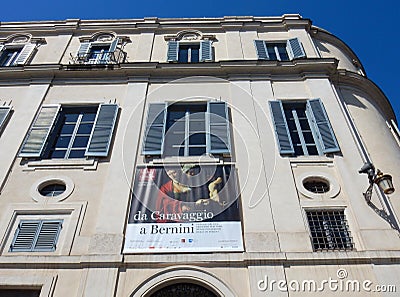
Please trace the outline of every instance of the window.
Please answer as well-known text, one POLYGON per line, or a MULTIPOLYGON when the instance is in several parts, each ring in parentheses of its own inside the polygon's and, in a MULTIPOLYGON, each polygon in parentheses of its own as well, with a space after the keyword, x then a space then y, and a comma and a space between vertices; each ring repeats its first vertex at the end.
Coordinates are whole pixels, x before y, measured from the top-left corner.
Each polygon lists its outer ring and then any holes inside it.
POLYGON ((24 46, 4 45, 0 45, 0 66, 12 66, 23 65, 27 63, 31 57, 36 48, 36 45, 34 44, 29 43, 24 46))
POLYGON ((176 283, 164 287, 151 294, 150 297, 175 297, 182 296, 203 297, 217 297, 217 295, 208 289, 200 285, 192 283, 176 283))
POLYGON ((183 104, 177 103, 169 105, 162 103, 149 104, 148 114, 142 153, 148 156, 197 156, 205 154, 230 155, 230 129, 227 104, 224 102, 210 102, 206 103, 189 103, 183 104))
POLYGON ((295 102, 273 101, 269 102, 273 120, 277 142, 280 154, 285 155, 292 155, 296 156, 307 155, 322 155, 322 154, 339 152, 340 150, 336 139, 328 118, 326 112, 320 99, 313 99, 305 102, 295 102))
POLYGON ((26 137, 19 155, 21 157, 37 157, 55 159, 66 159, 90 157, 107 157, 115 124, 118 110, 118 105, 114 104, 101 104, 98 106, 76 107, 72 107, 56 105, 44 105, 36 117, 26 137))
POLYGON ((317 178, 308 178, 303 181, 303 185, 305 189, 311 192, 316 194, 320 194, 329 192, 330 189, 329 182, 321 178, 315 179, 317 178))
POLYGON ((115 38, 110 42, 85 42, 81 43, 80 47, 77 54, 77 62, 81 63, 90 64, 102 64, 117 63, 123 61, 125 57, 124 53, 117 47, 119 42, 119 38, 115 38))
POLYGON ((302 46, 300 42, 297 38, 287 40, 286 42, 278 42, 274 43, 261 40, 256 40, 254 41, 258 57, 258 59, 263 60, 270 60, 285 61, 292 60, 298 58, 305 58, 306 55, 302 46))
POLYGON ((169 62, 192 63, 208 61, 212 61, 213 59, 212 50, 212 46, 211 41, 207 40, 203 40, 205 41, 195 42, 171 41, 168 42, 168 46, 167 59, 169 62))
POLYGON ((62 225, 63 220, 22 220, 19 224, 10 248, 10 252, 32 252, 53 251, 56 249, 56 245, 59 235, 61 231, 62 225))
POLYGON ((345 217, 344 210, 311 210, 306 212, 307 218, 310 230, 311 239, 314 251, 343 250, 352 250, 354 247, 353 241, 348 226, 347 221, 345 217))
POLYGON ((179 46, 178 58, 178 62, 184 63, 191 62, 189 63, 194 63, 199 62, 199 57, 200 45, 198 44, 189 44, 185 45, 183 44, 179 46))
POLYGON ((39 189, 39 193, 43 196, 48 197, 53 197, 58 196, 62 194, 66 191, 66 186, 65 184, 57 183, 53 183, 55 184, 50 184, 43 187, 44 188, 39 189))
POLYGON ((7 122, 9 115, 10 117, 11 111, 11 107, 9 106, 0 106, 0 133, 1 133, 7 122))

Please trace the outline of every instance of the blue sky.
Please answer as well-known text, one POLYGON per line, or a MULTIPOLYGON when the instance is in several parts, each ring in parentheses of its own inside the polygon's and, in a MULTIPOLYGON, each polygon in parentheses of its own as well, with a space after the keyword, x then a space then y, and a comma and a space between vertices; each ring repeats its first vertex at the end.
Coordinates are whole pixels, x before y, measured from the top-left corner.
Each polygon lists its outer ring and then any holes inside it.
POLYGON ((398 51, 400 44, 396 19, 400 17, 400 5, 397 1, 391 0, 372 1, 368 0, 361 1, 341 0, 332 1, 290 0, 229 0, 204 0, 200 1, 164 0, 137 1, 131 0, 110 1, 76 0, 63 1, 57 0, 22 0, 14 3, 10 2, 3 3, 0 13, 0 21, 55 20, 63 20, 69 18, 92 19, 103 19, 157 17, 213 17, 235 15, 270 16, 279 16, 285 13, 298 13, 304 17, 312 20, 314 25, 326 29, 340 38, 350 46, 358 56, 364 67, 369 78, 379 86, 391 102, 400 122, 400 76, 398 69, 400 63, 398 51))

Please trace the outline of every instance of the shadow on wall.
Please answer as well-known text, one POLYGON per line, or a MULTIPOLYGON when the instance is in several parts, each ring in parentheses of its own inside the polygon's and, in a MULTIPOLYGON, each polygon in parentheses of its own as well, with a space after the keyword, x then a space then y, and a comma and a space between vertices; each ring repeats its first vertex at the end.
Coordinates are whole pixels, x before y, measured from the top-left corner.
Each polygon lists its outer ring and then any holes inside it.
POLYGON ((360 108, 365 109, 367 108, 354 94, 347 91, 342 91, 343 97, 347 105, 351 105, 360 108))
POLYGON ((318 48, 321 51, 326 53, 330 53, 329 49, 328 48, 324 46, 322 42, 316 39, 314 39, 315 43, 315 44, 318 48))

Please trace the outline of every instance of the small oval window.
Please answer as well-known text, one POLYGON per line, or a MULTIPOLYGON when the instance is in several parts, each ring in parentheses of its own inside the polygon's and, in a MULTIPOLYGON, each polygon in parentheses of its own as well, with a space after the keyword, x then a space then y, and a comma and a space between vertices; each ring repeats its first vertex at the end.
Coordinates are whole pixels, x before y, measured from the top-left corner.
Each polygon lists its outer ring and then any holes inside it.
POLYGON ((59 195, 65 192, 66 188, 66 185, 61 183, 52 183, 54 184, 49 184, 40 189, 39 188, 39 192, 42 196, 49 197, 54 197, 59 195))
POLYGON ((329 192, 330 188, 329 182, 326 180, 322 178, 308 178, 303 181, 303 185, 305 189, 313 193, 320 194, 329 192))

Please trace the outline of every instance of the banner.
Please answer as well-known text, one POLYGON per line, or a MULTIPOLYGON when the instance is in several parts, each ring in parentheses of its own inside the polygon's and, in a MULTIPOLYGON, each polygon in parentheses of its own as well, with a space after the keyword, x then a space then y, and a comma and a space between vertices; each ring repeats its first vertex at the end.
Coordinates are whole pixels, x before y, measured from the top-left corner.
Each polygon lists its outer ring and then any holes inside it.
POLYGON ((234 166, 228 165, 208 165, 186 164, 182 166, 169 166, 137 167, 136 172, 132 201, 126 233, 124 253, 212 252, 221 251, 243 251, 242 232, 241 228, 239 194, 237 188, 237 181, 234 166))

